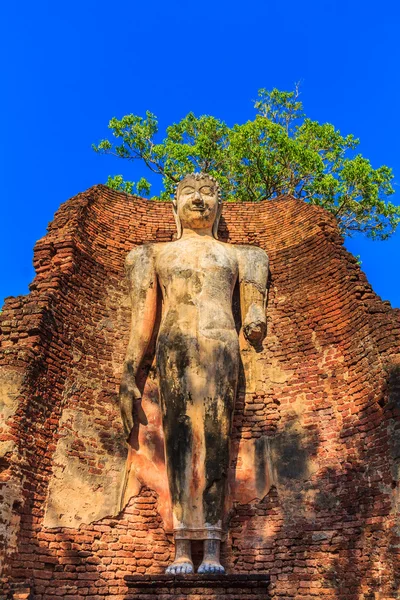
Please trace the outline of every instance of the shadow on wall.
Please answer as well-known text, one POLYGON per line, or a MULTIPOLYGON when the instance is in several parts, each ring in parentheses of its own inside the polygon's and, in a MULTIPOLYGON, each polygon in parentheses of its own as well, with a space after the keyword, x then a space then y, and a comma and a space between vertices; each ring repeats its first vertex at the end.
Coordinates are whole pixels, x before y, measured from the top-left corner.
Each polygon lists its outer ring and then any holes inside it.
MULTIPOLYGON (((306 430, 301 426, 299 418, 293 415, 292 419, 273 435, 266 435, 258 438, 255 445, 255 463, 257 488, 262 489, 265 484, 264 480, 266 471, 265 462, 270 461, 272 484, 267 495, 248 504, 235 503, 229 517, 229 535, 224 551, 224 558, 230 571, 245 572, 252 571, 257 563, 257 571, 269 572, 275 561, 275 547, 285 535, 285 528, 296 520, 297 531, 295 537, 302 537, 301 519, 306 524, 306 517, 301 515, 304 510, 304 493, 310 474, 310 461, 317 452, 320 444, 318 431, 314 429, 310 431, 306 430)), ((286 560, 290 560, 291 551, 287 548, 286 560)))
MULTIPOLYGON (((375 600, 377 592, 383 593, 388 600, 397 599, 400 586, 400 493, 400 423, 392 417, 400 414, 400 365, 392 365, 389 369, 384 401, 380 403, 380 417, 368 443, 363 435, 355 434, 352 443, 352 459, 348 457, 340 468, 322 468, 315 477, 309 478, 309 461, 320 445, 318 432, 302 433, 295 419, 272 438, 262 437, 256 442, 261 461, 267 448, 271 453, 276 474, 276 483, 265 497, 246 505, 236 504, 230 515, 230 533, 223 553, 230 570, 246 573, 257 565, 257 571, 273 572, 277 566, 280 570, 274 578, 270 590, 273 596, 275 588, 281 595, 284 588, 287 598, 298 598, 299 584, 303 594, 309 593, 315 583, 314 590, 336 600, 375 600), (375 443, 387 444, 386 467, 392 461, 392 470, 375 467, 375 443)), ((343 445, 348 443, 348 437, 341 437, 343 445)))
POLYGON ((298 481, 306 481, 310 473, 310 460, 317 452, 320 442, 319 434, 316 428, 311 430, 306 430, 300 426, 298 418, 294 418, 292 421, 285 423, 283 429, 276 434, 270 441, 272 459, 276 473, 276 480, 283 486, 298 481))

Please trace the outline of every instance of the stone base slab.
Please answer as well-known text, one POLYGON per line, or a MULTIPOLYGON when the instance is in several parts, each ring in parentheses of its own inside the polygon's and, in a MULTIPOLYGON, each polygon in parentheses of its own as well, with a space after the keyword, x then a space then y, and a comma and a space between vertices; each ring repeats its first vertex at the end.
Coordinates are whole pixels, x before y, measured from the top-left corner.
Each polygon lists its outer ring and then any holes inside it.
POLYGON ((154 575, 141 576, 137 575, 126 576, 125 581, 129 591, 125 598, 129 600, 150 600, 154 598, 161 600, 213 600, 217 598, 223 600, 250 600, 261 599, 266 600, 270 598, 268 591, 270 577, 266 574, 258 574, 200 575, 195 574, 191 575, 154 575))

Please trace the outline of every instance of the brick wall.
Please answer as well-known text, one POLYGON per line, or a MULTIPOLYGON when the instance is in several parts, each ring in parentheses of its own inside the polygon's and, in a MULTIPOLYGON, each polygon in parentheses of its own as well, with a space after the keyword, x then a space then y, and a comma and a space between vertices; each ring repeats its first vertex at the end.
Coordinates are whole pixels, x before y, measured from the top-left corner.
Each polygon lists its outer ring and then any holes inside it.
MULTIPOLYGON (((266 494, 245 499, 244 493, 233 494, 229 515, 229 532, 223 548, 223 562, 229 573, 270 573, 270 598, 323 598, 341 600, 396 598, 400 584, 400 404, 399 313, 375 295, 353 257, 346 252, 332 217, 320 209, 289 198, 257 204, 226 204, 220 226, 220 239, 230 243, 258 244, 268 252, 271 262, 267 335, 262 353, 243 352, 243 374, 236 406, 233 435, 232 476, 241 471, 239 446, 247 440, 254 446, 254 478, 269 477, 266 494)), ((34 599, 72 598, 124 600, 131 597, 125 577, 136 574, 162 574, 173 553, 172 537, 162 515, 160 495, 150 485, 141 485, 122 512, 116 510, 119 480, 127 455, 115 399, 129 330, 129 314, 123 270, 124 257, 134 245, 149 241, 170 241, 175 230, 170 204, 150 202, 97 186, 67 201, 57 212, 47 235, 36 244, 34 258, 36 274, 29 296, 7 299, 1 316, 0 475, 0 543, 3 547, 4 580, 29 582, 34 599)), ((148 405, 154 413, 154 436, 157 432, 157 384, 149 358, 142 373, 148 405)))

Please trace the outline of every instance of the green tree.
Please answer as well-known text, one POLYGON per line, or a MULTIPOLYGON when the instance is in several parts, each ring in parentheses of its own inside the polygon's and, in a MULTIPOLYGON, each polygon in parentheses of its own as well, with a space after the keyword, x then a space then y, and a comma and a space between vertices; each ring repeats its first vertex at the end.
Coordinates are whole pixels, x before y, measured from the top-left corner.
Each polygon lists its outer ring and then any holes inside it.
MULTIPOLYGON (((259 90, 255 104, 256 114, 254 120, 231 127, 215 117, 205 115, 197 117, 191 112, 178 123, 168 127, 163 141, 158 142, 158 122, 156 116, 147 111, 145 118, 131 114, 119 119, 114 118, 108 123, 115 140, 105 139, 93 147, 96 152, 112 155, 129 160, 139 160, 149 169, 163 178, 164 189, 161 199, 170 199, 180 178, 189 172, 200 171, 211 173, 220 183, 225 199, 229 201, 259 201, 289 195, 323 207, 335 215, 343 233, 350 236, 355 232, 361 232, 374 239, 385 239, 393 233, 400 220, 400 208, 388 201, 388 197, 395 192, 391 184, 393 177, 392 170, 385 165, 374 170, 369 160, 354 151, 360 142, 352 135, 344 136, 330 123, 322 124, 305 117, 297 88, 290 92, 259 90)), ((136 183, 124 180, 122 175, 108 178, 107 185, 113 189, 150 196, 150 183, 143 177, 136 183)))

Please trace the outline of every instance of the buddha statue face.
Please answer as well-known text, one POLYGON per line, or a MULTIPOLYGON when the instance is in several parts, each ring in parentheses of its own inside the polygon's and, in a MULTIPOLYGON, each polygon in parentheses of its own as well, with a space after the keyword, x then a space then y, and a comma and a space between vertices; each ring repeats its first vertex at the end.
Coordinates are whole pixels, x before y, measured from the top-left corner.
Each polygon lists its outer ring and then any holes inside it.
POLYGON ((194 230, 203 230, 211 228, 215 238, 222 206, 218 192, 218 186, 216 181, 206 175, 201 174, 187 175, 179 184, 177 188, 176 199, 174 203, 174 212, 178 228, 178 238, 180 237, 182 228, 186 228, 194 230))

